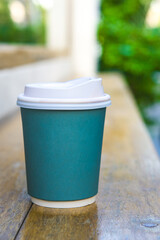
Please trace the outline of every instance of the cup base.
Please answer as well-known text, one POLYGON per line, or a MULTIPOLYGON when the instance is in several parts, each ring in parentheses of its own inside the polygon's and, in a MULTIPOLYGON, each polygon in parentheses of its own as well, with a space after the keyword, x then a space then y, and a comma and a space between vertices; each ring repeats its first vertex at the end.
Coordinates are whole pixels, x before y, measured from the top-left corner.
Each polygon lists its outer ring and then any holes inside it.
POLYGON ((41 206, 51 208, 74 208, 86 206, 91 204, 95 202, 96 200, 96 195, 90 198, 80 200, 72 201, 47 201, 39 199, 32 197, 31 196, 31 201, 35 204, 41 206))

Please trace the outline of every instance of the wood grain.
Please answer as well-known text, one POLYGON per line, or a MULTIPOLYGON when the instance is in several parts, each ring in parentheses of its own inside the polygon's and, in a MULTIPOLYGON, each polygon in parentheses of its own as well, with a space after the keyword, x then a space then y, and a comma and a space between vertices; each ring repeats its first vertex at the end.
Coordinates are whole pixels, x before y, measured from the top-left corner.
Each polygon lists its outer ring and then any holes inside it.
POLYGON ((17 115, 9 121, 0 125, 0 240, 8 240, 14 239, 31 205, 31 203, 26 193, 25 173, 24 164, 24 157, 23 150, 22 135, 20 117, 21 116, 17 115))
MULTIPOLYGON (((74 209, 49 209, 33 205, 16 236, 16 239, 33 240, 31 239, 48 240, 52 239, 57 240, 86 240, 90 239, 109 240, 160 240, 160 163, 145 126, 140 117, 132 97, 123 81, 119 75, 111 74, 103 76, 105 91, 111 94, 112 100, 112 105, 107 111, 104 134, 99 194, 96 203, 82 208, 74 209)), ((17 152, 9 155, 4 155, 9 161, 22 158, 21 134, 18 128, 20 122, 15 119, 15 125, 13 124, 8 132, 13 132, 10 136, 6 137, 6 144, 2 145, 5 147, 8 141, 14 149, 18 148, 17 152)), ((25 205, 30 206, 29 202, 25 203, 23 199, 19 208, 20 216, 26 216, 26 210, 22 211, 20 206, 25 205)), ((24 175, 20 180, 18 194, 24 189, 24 175)), ((14 192, 15 185, 13 184, 12 188, 8 187, 8 191, 14 192)), ((8 216, 8 221, 13 221, 8 216)), ((9 174, 4 176, 8 179, 9 174)), ((20 174, 20 169, 17 174, 20 174)))

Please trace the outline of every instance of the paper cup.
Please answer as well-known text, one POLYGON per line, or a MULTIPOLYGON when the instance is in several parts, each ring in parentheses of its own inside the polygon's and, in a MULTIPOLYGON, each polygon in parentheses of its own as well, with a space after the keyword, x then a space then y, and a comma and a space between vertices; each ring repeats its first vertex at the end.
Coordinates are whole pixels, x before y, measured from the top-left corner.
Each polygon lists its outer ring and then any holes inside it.
MULTIPOLYGON (((104 95, 108 97, 102 101, 97 101, 105 96, 100 96, 88 97, 89 100, 83 97, 85 86, 87 79, 82 79, 83 84, 79 86, 79 82, 74 84, 77 80, 71 81, 70 98, 66 98, 65 94, 65 87, 58 83, 48 84, 34 84, 26 87, 26 94, 22 95, 18 98, 18 105, 20 105, 22 118, 26 167, 27 183, 28 193, 31 197, 32 202, 41 206, 59 208, 81 207, 93 203, 97 194, 98 190, 99 175, 103 133, 106 106, 110 105, 110 99, 109 95, 104 95), (76 91, 78 92, 77 88, 81 89, 77 100, 74 95, 76 91), (38 94, 39 85, 42 90, 38 94), (46 97, 43 96, 45 91, 46 97), (47 94, 48 88, 50 92, 47 94), (63 94, 64 98, 60 98, 63 94), (61 91, 64 92, 61 96, 61 91), (28 91, 27 87, 31 89, 28 91)), ((91 90, 86 90, 86 94, 93 96, 96 86, 92 89, 91 84, 89 84, 91 90)), ((88 79, 89 83, 96 80, 88 79)))

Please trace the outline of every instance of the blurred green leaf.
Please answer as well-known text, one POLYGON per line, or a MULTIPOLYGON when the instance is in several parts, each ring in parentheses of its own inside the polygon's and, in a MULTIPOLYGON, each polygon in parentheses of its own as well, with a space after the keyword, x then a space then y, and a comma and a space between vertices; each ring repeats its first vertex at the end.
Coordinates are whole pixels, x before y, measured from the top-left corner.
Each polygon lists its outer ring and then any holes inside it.
POLYGON ((44 9, 43 9, 39 7, 39 10, 41 14, 41 21, 40 21, 36 24, 32 24, 29 22, 24 26, 20 26, 14 23, 11 18, 10 15, 9 6, 10 0, 4 0, 0 1, 0 42, 13 43, 20 43, 39 44, 45 44, 46 39, 45 38, 46 34, 45 13, 44 9))
POLYGON ((150 104, 160 100, 160 92, 157 93, 157 83, 152 78, 154 72, 160 72, 160 47, 159 43, 160 37, 160 28, 148 28, 145 23, 145 19, 151 0, 101 0, 101 19, 99 24, 97 37, 101 47, 101 55, 99 61, 99 70, 102 71, 114 70, 123 72, 126 76, 127 80, 133 91, 140 106, 150 104))

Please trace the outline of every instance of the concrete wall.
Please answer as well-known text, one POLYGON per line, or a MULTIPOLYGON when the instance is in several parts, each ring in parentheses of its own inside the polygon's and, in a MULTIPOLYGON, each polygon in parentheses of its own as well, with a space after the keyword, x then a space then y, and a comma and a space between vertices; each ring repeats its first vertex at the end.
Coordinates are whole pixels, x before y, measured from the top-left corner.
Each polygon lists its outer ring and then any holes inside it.
POLYGON ((72 37, 71 54, 72 58, 73 68, 76 74, 83 75, 95 75, 97 66, 97 45, 96 36, 98 19, 99 7, 99 0, 72 0, 72 37))
POLYGON ((29 83, 38 82, 44 82, 44 81, 48 82, 55 81, 68 80, 68 78, 72 73, 71 63, 71 59, 68 57, 60 57, 55 59, 47 60, 14 68, 2 70, 0 72, 0 119, 2 119, 3 118, 17 109, 16 103, 17 97, 19 94, 23 92, 25 84, 29 83))
POLYGON ((54 0, 53 8, 49 10, 48 15, 48 32, 47 36, 48 42, 48 47, 52 48, 55 51, 64 52, 68 52, 72 59, 72 64, 73 70, 76 75, 85 75, 83 76, 95 75, 97 66, 97 45, 96 36, 98 19, 99 11, 99 0, 54 0))
POLYGON ((47 20, 47 44, 49 48, 56 52, 67 52, 68 50, 69 44, 68 40, 69 36, 69 25, 68 27, 69 21, 68 2, 68 0, 54 0, 52 8, 49 11, 48 9, 47 20))

